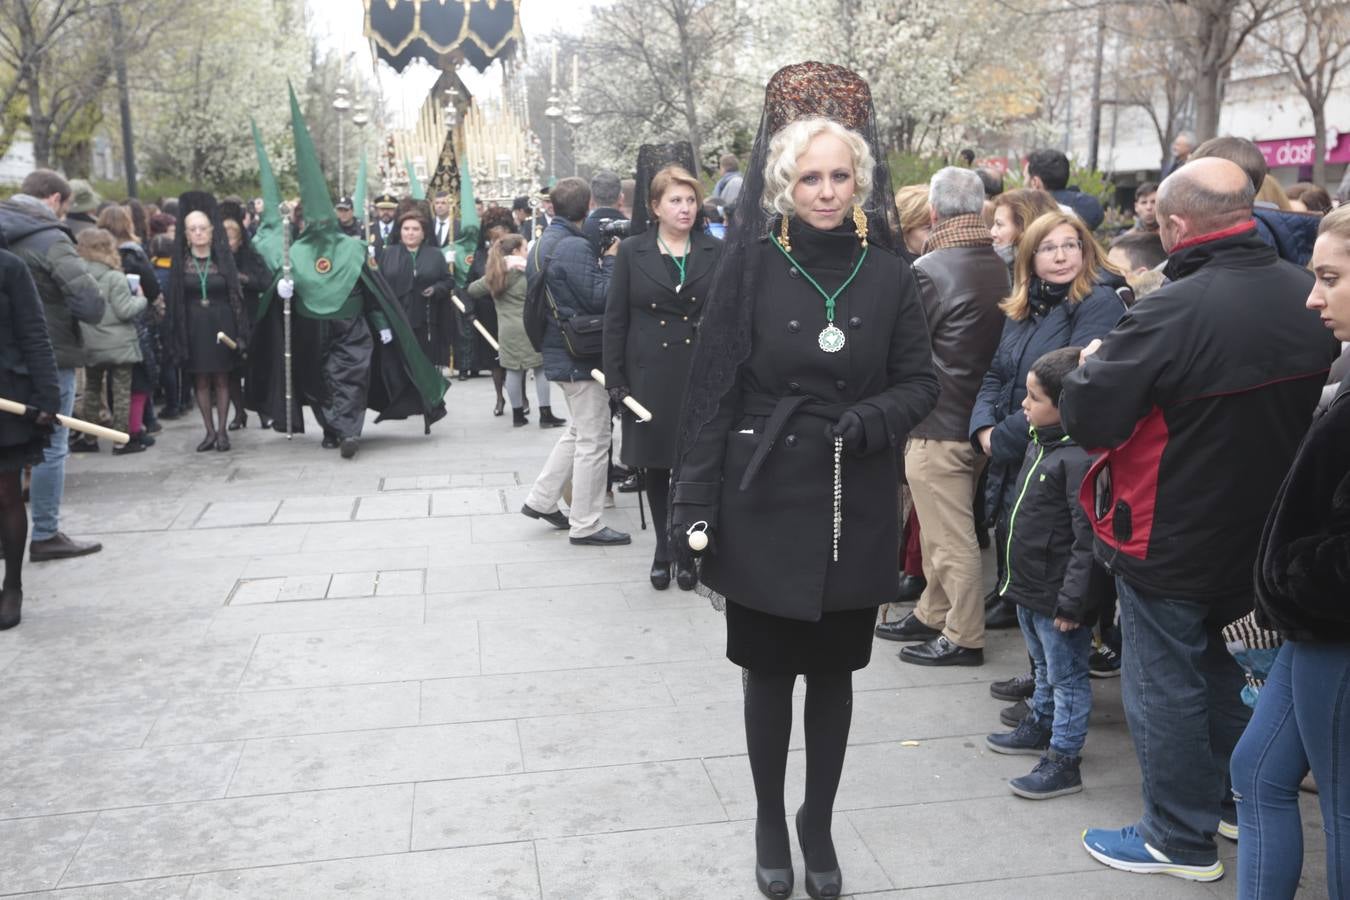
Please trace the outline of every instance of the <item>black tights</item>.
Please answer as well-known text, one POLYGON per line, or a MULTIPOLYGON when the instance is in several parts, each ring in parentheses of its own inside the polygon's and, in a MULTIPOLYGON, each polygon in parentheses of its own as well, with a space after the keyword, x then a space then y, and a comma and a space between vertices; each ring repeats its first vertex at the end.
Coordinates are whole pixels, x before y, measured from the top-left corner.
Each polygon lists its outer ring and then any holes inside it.
MULTIPOLYGON (((745 722, 748 751, 757 800, 756 842, 759 864, 773 869, 790 866, 790 851, 785 821, 784 782, 792 719, 792 692, 797 676, 790 674, 765 673, 745 670, 745 722)), ((807 674, 804 725, 806 748, 806 780, 802 819, 803 836, 810 851, 806 867, 813 871, 827 871, 838 866, 831 834, 832 811, 844 761, 852 709, 851 672, 807 674)))
POLYGON ((671 562, 671 556, 668 544, 667 519, 669 492, 670 470, 663 468, 646 468, 645 473, 645 489, 651 512, 656 541, 654 562, 671 562))
POLYGON ((242 376, 232 372, 228 377, 228 386, 229 398, 235 410, 235 421, 244 422, 247 417, 244 405, 242 376))
POLYGON ((21 588, 21 573, 27 533, 27 516, 22 495, 22 471, 0 473, 0 547, 3 547, 5 563, 4 589, 21 588))
POLYGON ((225 433, 229 409, 229 373, 194 373, 194 380, 196 401, 206 429, 207 434, 225 433), (218 421, 218 425, 213 425, 212 416, 212 395, 213 391, 218 421))

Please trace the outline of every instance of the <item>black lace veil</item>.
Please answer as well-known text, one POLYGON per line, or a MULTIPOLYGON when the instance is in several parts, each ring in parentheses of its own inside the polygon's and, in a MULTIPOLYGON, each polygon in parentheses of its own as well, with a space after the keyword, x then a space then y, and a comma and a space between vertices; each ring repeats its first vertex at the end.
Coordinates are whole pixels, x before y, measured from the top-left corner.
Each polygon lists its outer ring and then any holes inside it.
POLYGON ((738 370, 750 354, 754 299, 759 276, 755 248, 779 221, 778 213, 769 213, 764 204, 765 173, 770 142, 778 131, 795 120, 821 116, 830 118, 861 135, 873 156, 872 189, 864 208, 868 224, 868 242, 892 251, 896 248, 891 222, 896 220, 893 194, 885 149, 879 140, 874 108, 868 86, 858 75, 842 67, 816 62, 804 62, 780 69, 767 84, 764 110, 748 164, 744 168, 743 187, 698 330, 678 439, 673 485, 678 482, 680 462, 716 413, 724 396, 734 387, 738 370))
POLYGON ((187 334, 185 301, 186 267, 189 248, 186 236, 186 219, 190 213, 198 211, 206 214, 212 226, 212 262, 227 282, 231 306, 234 312, 239 334, 234 336, 242 348, 247 345, 251 323, 244 311, 242 291, 233 254, 230 249, 219 204, 211 193, 202 191, 188 191, 179 196, 174 255, 172 261, 166 305, 175 360, 181 363, 187 360, 187 334))
MULTIPOLYGON (((653 179, 660 170, 670 165, 678 165, 694 176, 698 175, 691 143, 684 141, 659 144, 645 144, 640 147, 636 167, 634 193, 631 217, 630 234, 635 235, 645 232, 651 224, 650 197, 650 186, 653 179)), ((700 209, 694 228, 702 228, 702 213, 700 209)))

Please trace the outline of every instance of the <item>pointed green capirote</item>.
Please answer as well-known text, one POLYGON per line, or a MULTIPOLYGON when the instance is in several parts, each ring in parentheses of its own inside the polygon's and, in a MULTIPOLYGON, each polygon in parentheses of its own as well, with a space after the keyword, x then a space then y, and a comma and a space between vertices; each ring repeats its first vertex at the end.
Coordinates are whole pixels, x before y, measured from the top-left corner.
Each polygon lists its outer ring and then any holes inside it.
POLYGON ((470 266, 470 257, 475 253, 478 246, 480 230, 480 218, 477 211, 472 180, 467 162, 460 162, 460 232, 455 241, 456 255, 454 279, 458 287, 463 288, 467 282, 470 266))
POLYGON ((250 119, 259 169, 259 178, 263 203, 263 207, 260 224, 252 240, 253 247, 273 271, 279 269, 281 264, 281 194, 256 122, 250 119))
POLYGON ((304 230, 293 240, 290 250, 297 313, 308 318, 348 318, 362 314, 361 292, 353 290, 365 264, 366 250, 364 241, 344 235, 339 229, 335 210, 321 169, 316 151, 299 106, 294 90, 290 87, 290 97, 297 172, 301 195, 304 230))
POLYGON ((409 193, 412 198, 416 200, 421 200, 425 199, 425 190, 418 177, 415 169, 411 161, 405 158, 405 167, 409 181, 409 193))
POLYGON ((303 213, 307 229, 324 222, 332 222, 336 228, 336 214, 319 161, 318 156, 305 122, 293 87, 288 83, 297 169, 303 213))

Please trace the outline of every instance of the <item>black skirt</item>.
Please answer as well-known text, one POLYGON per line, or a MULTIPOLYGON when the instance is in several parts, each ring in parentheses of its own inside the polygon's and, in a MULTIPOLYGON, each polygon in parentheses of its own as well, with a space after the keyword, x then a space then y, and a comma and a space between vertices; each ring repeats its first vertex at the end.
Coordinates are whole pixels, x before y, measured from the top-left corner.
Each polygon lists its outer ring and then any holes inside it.
POLYGON ((785 674, 790 673, 800 674, 854 671, 867 667, 870 659, 878 607, 825 613, 818 622, 810 622, 775 616, 745 607, 728 600, 726 604, 727 639, 727 658, 738 666, 759 672, 785 674))
POLYGON ((32 438, 26 443, 0 446, 0 473, 20 472, 27 466, 41 464, 44 460, 44 451, 50 442, 47 433, 35 431, 32 438))
POLYGON ((217 341, 217 335, 222 332, 235 339, 238 333, 233 311, 227 300, 212 297, 207 307, 202 307, 199 299, 193 297, 186 302, 187 314, 188 358, 184 369, 192 374, 227 373, 234 369, 239 362, 237 353, 217 341))

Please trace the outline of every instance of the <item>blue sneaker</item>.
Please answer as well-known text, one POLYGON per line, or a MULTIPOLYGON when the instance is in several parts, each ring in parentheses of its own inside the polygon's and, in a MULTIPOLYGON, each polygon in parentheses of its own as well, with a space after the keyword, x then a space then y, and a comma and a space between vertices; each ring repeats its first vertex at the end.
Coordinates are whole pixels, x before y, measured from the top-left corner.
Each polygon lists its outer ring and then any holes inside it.
POLYGON ((1019 723, 1013 732, 987 735, 986 740, 987 747, 997 753, 1008 755, 1020 755, 1041 756, 1050 749, 1051 728, 1043 728, 1037 724, 1034 714, 1029 714, 1019 723))
POLYGON ((1223 863, 1216 858, 1214 862, 1206 864, 1189 864, 1172 862, 1166 855, 1147 844, 1134 825, 1117 830, 1107 829, 1085 829, 1082 838, 1084 847, 1093 858, 1111 868, 1134 873, 1159 873, 1191 881, 1208 882, 1216 881, 1224 875, 1223 863))

